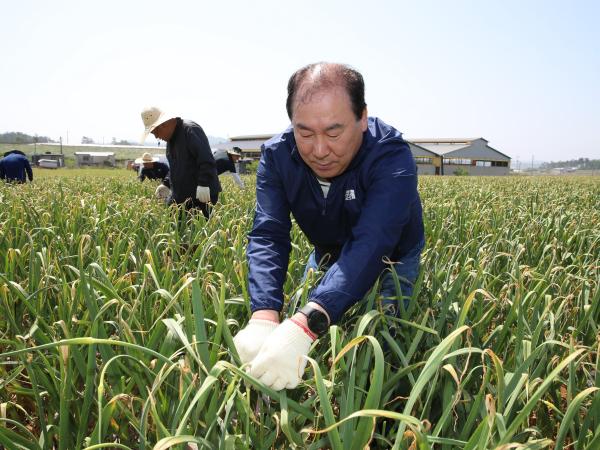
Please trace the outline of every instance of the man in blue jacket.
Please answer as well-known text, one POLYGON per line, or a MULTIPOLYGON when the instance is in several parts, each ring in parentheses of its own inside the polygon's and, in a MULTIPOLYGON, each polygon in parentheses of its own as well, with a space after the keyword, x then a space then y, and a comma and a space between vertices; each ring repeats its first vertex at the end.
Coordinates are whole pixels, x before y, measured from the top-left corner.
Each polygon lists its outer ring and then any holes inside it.
POLYGON ((4 153, 4 157, 0 162, 0 178, 9 182, 26 183, 26 174, 30 182, 33 181, 33 174, 31 166, 26 156, 20 150, 13 150, 4 153))
POLYGON ((404 296, 409 295, 419 270, 419 259, 424 243, 421 202, 417 190, 417 169, 408 145, 398 131, 377 118, 368 118, 361 73, 345 65, 318 62, 302 68, 292 75, 288 84, 287 110, 292 127, 264 144, 257 174, 257 202, 253 228, 250 234, 247 252, 252 315, 248 325, 235 336, 234 340, 242 362, 250 362, 250 373, 274 389, 295 388, 300 381, 306 364, 305 358, 313 341, 325 333, 331 324, 336 323, 349 308, 363 297, 382 273, 382 296, 386 302, 398 302, 393 278, 386 268, 392 266, 401 277, 404 296), (289 261, 291 214, 314 247, 309 263, 310 268, 323 261, 324 277, 309 295, 309 302, 300 311, 281 323, 279 316, 283 306, 283 286, 289 261))

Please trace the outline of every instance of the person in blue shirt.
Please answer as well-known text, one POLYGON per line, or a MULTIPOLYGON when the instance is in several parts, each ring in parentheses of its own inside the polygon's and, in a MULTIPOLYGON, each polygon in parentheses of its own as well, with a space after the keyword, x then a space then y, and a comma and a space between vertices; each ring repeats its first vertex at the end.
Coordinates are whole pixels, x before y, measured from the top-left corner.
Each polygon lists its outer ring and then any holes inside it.
POLYGON ((329 63, 315 63, 302 68, 293 74, 288 83, 287 110, 292 126, 264 144, 257 172, 257 201, 253 227, 248 237, 247 255, 252 316, 247 326, 237 333, 234 340, 241 361, 249 364, 250 374, 275 390, 296 387, 301 380, 310 346, 353 305, 362 299, 381 274, 381 295, 391 315, 399 300, 391 270, 395 270, 400 278, 403 296, 410 296, 419 271, 420 255, 424 245, 424 233, 421 203, 417 189, 417 169, 408 145, 399 131, 377 118, 368 116, 364 95, 364 80, 359 72, 346 65, 329 63), (306 269, 320 266, 325 272, 319 283, 309 294, 307 305, 280 324, 280 315, 283 305, 283 287, 289 262, 291 215, 314 247, 306 269))
POLYGON ((30 182, 33 181, 33 174, 31 166, 26 156, 20 150, 13 150, 4 153, 4 158, 0 160, 0 179, 11 182, 22 183, 26 183, 26 176, 28 177, 30 182))

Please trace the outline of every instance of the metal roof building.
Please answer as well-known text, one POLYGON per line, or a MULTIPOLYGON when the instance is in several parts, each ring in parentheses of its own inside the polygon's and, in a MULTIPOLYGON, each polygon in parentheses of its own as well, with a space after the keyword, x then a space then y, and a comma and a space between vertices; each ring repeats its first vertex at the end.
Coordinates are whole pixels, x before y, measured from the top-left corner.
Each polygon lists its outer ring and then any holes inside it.
MULTIPOLYGON (((510 171, 510 157, 489 146, 487 139, 480 138, 459 138, 407 139, 418 169, 419 174, 430 175, 452 175, 456 173, 466 173, 470 175, 508 175, 510 171)), ((236 147, 241 148, 245 157, 259 159, 260 155, 260 148, 263 143, 274 136, 274 134, 262 134, 258 135, 248 135, 231 137, 229 141, 218 145, 217 148, 226 150, 236 147)))
POLYGON ((489 146, 486 139, 481 137, 477 138, 447 139, 408 139, 413 145, 417 145, 438 155, 433 161, 435 174, 452 175, 460 171, 465 172, 470 175, 508 175, 510 171, 510 157, 489 146))

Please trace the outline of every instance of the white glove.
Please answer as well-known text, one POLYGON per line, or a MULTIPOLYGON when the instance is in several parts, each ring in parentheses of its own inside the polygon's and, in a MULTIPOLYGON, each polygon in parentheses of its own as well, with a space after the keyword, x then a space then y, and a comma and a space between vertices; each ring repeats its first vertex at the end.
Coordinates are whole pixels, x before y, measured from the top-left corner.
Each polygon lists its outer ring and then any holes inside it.
POLYGON ((205 186, 197 186, 196 193, 196 199, 203 203, 209 203, 210 201, 210 188, 205 186))
POLYGON ((161 200, 166 200, 171 194, 171 192, 169 188, 163 184, 161 184, 156 188, 155 193, 156 198, 157 198, 161 200))
POLYGON ((285 388, 290 389, 295 388, 301 380, 307 361, 304 357, 308 354, 311 345, 313 341, 300 326, 288 319, 282 323, 270 334, 257 355, 250 363, 250 375, 254 376, 266 385, 278 391, 285 388))
POLYGON ((231 175, 233 178, 236 184, 242 189, 245 187, 243 180, 241 178, 238 173, 232 173, 231 175))
POLYGON ((269 335, 276 329, 279 324, 271 320, 251 319, 246 327, 238 332, 233 339, 236 348, 242 362, 242 363, 246 363, 252 360, 258 353, 261 347, 269 335))

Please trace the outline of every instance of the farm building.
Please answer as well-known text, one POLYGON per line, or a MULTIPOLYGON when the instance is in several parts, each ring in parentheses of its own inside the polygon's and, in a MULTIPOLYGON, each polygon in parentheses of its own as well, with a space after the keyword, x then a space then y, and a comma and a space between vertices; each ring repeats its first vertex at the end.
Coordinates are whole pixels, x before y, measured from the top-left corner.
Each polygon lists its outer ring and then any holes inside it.
POLYGON ((437 155, 433 160, 435 174, 452 175, 459 171, 464 171, 470 175, 508 175, 510 171, 510 162, 511 158, 488 145, 488 140, 481 138, 457 139, 409 139, 410 143, 421 147, 437 155))
POLYGON ((417 144, 410 142, 408 142, 412 154, 417 166, 419 175, 440 175, 440 166, 439 162, 440 160, 439 155, 417 144))
POLYGON ((115 156, 115 152, 75 152, 77 162, 77 166, 104 166, 115 167, 116 163, 115 156))
POLYGON ((47 152, 42 154, 35 154, 31 156, 32 163, 35 165, 40 165, 39 160, 47 160, 56 161, 56 167, 65 167, 64 154, 54 154, 50 152, 47 152))
MULTIPOLYGON (((418 166, 418 173, 424 175, 452 175, 461 170, 471 175, 508 175, 510 171, 510 157, 489 146, 487 140, 481 137, 466 139, 407 139, 412 153, 418 166)), ((272 134, 233 136, 229 141, 218 145, 217 148, 227 150, 236 146, 242 149, 245 157, 257 159, 260 157, 260 148, 263 143, 275 135, 272 134)))

